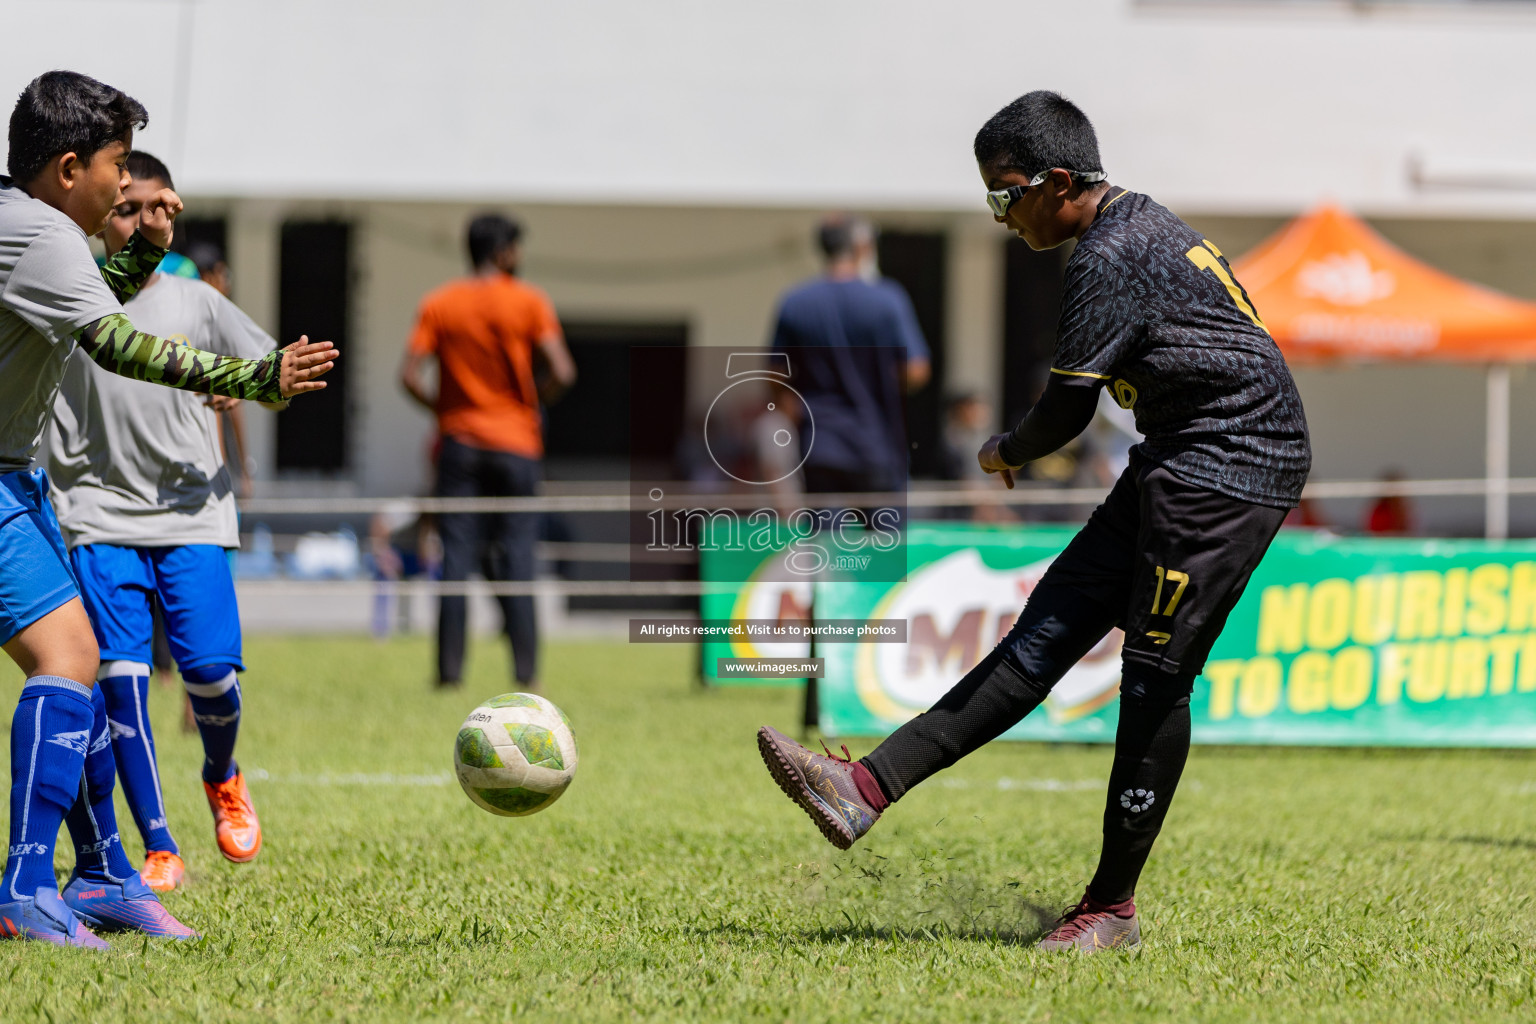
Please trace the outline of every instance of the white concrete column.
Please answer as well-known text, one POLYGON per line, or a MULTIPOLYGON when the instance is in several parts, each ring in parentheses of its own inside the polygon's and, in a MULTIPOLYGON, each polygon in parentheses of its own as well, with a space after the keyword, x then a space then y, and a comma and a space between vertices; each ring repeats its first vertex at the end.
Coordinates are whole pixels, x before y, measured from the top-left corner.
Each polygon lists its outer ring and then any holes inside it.
MULTIPOLYGON (((227 225, 228 261, 233 275, 233 301, 281 344, 296 340, 277 338, 279 307, 279 234, 281 210, 278 204, 262 200, 236 201, 229 209, 227 225)), ((254 477, 258 484, 272 480, 275 474, 276 414, 253 403, 248 403, 246 419, 247 438, 256 466, 254 477)))
POLYGON ((946 303, 948 344, 945 387, 949 392, 970 391, 989 402, 999 417, 1002 403, 1004 248, 1006 235, 989 217, 979 215, 955 220, 949 232, 949 262, 946 303))
POLYGON ((1509 516, 1510 408, 1510 368, 1508 364, 1494 364, 1489 366, 1487 374, 1486 429, 1486 473, 1485 537, 1491 540, 1502 540, 1508 537, 1509 516))

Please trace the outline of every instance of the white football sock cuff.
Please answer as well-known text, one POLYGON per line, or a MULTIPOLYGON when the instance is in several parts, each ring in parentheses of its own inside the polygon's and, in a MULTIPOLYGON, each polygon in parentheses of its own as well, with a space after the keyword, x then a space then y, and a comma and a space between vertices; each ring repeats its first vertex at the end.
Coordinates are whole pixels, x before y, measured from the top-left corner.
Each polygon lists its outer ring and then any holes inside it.
POLYGON ((123 660, 113 660, 102 664, 96 677, 97 681, 123 676, 147 678, 150 674, 150 664, 123 660))
MULTIPOLYGON (((64 677, 57 676, 39 675, 28 678, 20 696, 22 700, 27 699, 29 695, 28 691, 35 686, 40 687, 47 686, 58 687, 76 692, 88 702, 92 700, 93 687, 64 677)), ((38 696, 34 689, 30 696, 38 696)))
POLYGON ((225 677, 212 683, 201 684, 183 680, 184 687, 187 693, 193 696, 208 698, 222 696, 235 686, 237 682, 237 674, 232 668, 225 677))

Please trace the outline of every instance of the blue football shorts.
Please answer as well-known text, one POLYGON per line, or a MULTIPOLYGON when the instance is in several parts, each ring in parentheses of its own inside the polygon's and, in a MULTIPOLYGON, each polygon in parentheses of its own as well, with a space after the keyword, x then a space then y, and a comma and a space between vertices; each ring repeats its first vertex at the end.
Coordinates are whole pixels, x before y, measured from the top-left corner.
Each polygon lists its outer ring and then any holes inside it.
POLYGON ((0 473, 0 644, 8 642, 29 625, 76 597, 78 592, 61 532, 48 497, 48 479, 41 469, 0 473))
POLYGON ((152 625, 151 602, 158 600, 171 653, 182 673, 206 665, 229 664, 243 671, 241 635, 237 602, 226 550, 216 545, 144 547, 93 544, 77 546, 70 555, 101 652, 101 660, 151 663, 152 625))

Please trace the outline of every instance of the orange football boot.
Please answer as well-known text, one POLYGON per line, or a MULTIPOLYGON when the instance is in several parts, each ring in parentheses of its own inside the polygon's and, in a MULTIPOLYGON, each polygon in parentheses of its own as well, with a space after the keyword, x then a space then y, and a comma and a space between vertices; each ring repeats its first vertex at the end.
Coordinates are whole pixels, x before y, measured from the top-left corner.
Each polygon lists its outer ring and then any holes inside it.
POLYGON ((184 861, 176 854, 166 851, 149 851, 140 875, 144 883, 152 890, 158 893, 167 893, 181 887, 185 871, 184 861))
POLYGON ((254 860, 260 850, 262 841, 260 825, 248 792, 243 773, 238 771, 229 780, 218 784, 204 783, 205 792, 214 817, 217 843, 222 854, 229 862, 242 863, 254 860))

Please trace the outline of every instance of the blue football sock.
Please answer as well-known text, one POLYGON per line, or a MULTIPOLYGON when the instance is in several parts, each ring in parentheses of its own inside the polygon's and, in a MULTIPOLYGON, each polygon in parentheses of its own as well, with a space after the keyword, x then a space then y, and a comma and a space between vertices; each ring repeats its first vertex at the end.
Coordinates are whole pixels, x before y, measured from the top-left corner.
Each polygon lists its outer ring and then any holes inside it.
POLYGON ((32 896, 40 888, 56 888, 53 866, 54 845, 62 819, 77 797, 94 716, 89 686, 57 676, 34 676, 24 686, 11 727, 11 774, 9 846, 5 872, 0 879, 0 899, 7 901, 32 896))
POLYGON ((116 771, 105 699, 102 690, 98 687, 92 691, 93 722, 77 800, 66 814, 65 821, 77 853, 76 874, 86 878, 119 883, 134 875, 135 871, 123 848, 116 820, 113 798, 116 771))
POLYGON ((205 751, 203 778, 208 784, 217 784, 228 780, 237 770, 233 755, 238 732, 241 709, 241 694, 235 667, 225 664, 202 666, 182 672, 185 687, 188 692, 205 751))
POLYGON ((103 665, 97 687, 105 698, 114 755, 124 794, 147 851, 180 852, 170 832, 158 771, 156 749, 148 713, 148 693, 150 666, 143 663, 113 661, 103 665))

